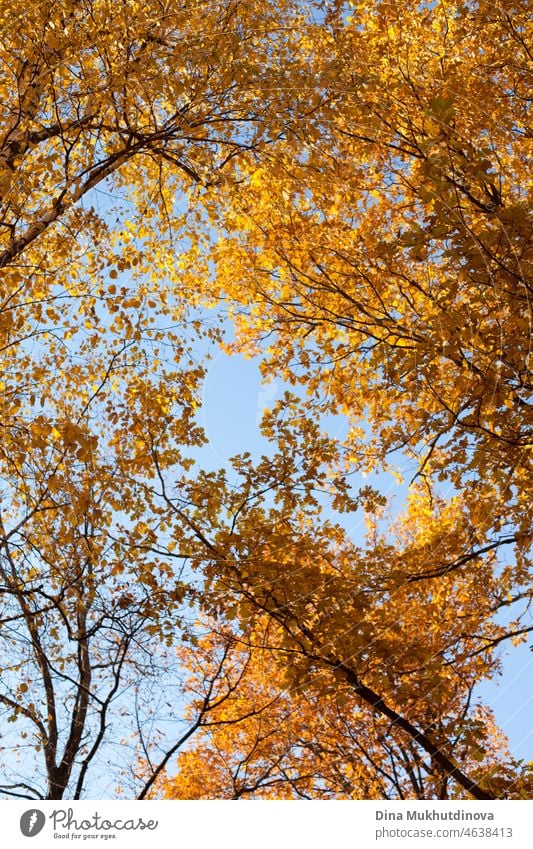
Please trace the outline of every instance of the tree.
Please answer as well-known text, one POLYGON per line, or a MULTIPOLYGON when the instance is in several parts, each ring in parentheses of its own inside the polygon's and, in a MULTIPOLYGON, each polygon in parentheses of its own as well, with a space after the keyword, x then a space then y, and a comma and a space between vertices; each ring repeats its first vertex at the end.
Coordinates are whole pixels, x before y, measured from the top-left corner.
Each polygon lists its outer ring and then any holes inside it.
MULTIPOLYGON (((176 477, 191 465, 191 451, 204 440, 194 416, 204 369, 190 344, 208 349, 216 330, 200 323, 191 311, 201 292, 185 291, 181 264, 175 259, 182 243, 193 249, 198 240, 197 199, 231 177, 241 152, 271 144, 302 111, 298 97, 278 84, 285 74, 302 74, 306 60, 291 47, 292 34, 278 28, 280 20, 298 22, 301 13, 288 5, 232 2, 202 5, 164 0, 145 8, 136 2, 50 2, 0 4, 4 40, 0 60, 0 221, 2 404, 0 467, 2 482, 1 560, 3 679, 0 702, 15 731, 4 744, 22 756, 20 768, 8 757, 5 793, 56 798, 83 793, 89 767, 98 759, 115 713, 135 714, 122 695, 137 688, 136 703, 142 703, 141 679, 162 685, 171 672, 164 645, 179 638, 183 609, 190 601, 180 553, 166 549, 166 530, 148 481, 172 468, 176 477), (26 763, 36 751, 44 764, 26 763)), ((147 743, 138 726, 135 745, 147 743)), ((133 715, 131 733, 143 718, 133 715)))
POLYGON ((232 297, 241 332, 240 350, 257 350, 258 340, 270 338, 264 369, 316 391, 324 407, 346 414, 353 425, 345 444, 351 469, 374 469, 402 450, 413 462, 413 474, 437 480, 465 494, 481 542, 515 544, 517 581, 528 576, 531 517, 531 250, 530 185, 527 165, 531 147, 527 94, 529 22, 525 3, 495 8, 490 3, 438 4, 359 2, 347 16, 342 6, 320 33, 323 45, 316 123, 321 136, 312 135, 304 155, 296 158, 289 141, 272 156, 249 157, 247 192, 241 185, 221 214, 227 234, 215 251, 218 285, 232 297))
MULTIPOLYGON (((266 457, 254 468, 247 457, 234 461, 243 479, 242 487, 228 486, 219 474, 215 493, 200 480, 190 486, 186 510, 192 566, 204 576, 203 600, 223 623, 238 621, 240 642, 251 655, 252 697, 247 684, 224 709, 236 724, 239 710, 248 722, 216 732, 211 743, 180 757, 184 779, 169 785, 168 792, 189 793, 189 771, 198 758, 212 758, 218 751, 227 768, 263 770, 266 788, 276 774, 275 786, 280 782, 277 746, 289 747, 284 756, 292 774, 301 767, 300 753, 282 736, 271 741, 269 762, 253 744, 256 724, 264 722, 262 709, 250 719, 242 703, 265 704, 267 717, 290 735, 291 724, 269 715, 274 692, 267 683, 258 703, 253 700, 270 663, 283 665, 286 694, 279 694, 279 708, 297 710, 300 700, 292 694, 304 691, 303 701, 319 698, 322 715, 330 703, 345 705, 346 713, 336 717, 339 735, 344 720, 356 735, 364 722, 372 751, 381 749, 383 733, 396 751, 392 757, 395 773, 408 782, 405 749, 425 775, 415 793, 457 797, 465 792, 479 799, 511 795, 520 799, 529 786, 528 767, 493 757, 495 731, 489 718, 482 720, 472 696, 478 681, 498 673, 497 647, 508 638, 521 639, 530 626, 496 624, 494 615, 519 600, 512 592, 512 571, 497 575, 491 554, 477 557, 477 570, 454 568, 448 559, 467 546, 471 530, 460 498, 448 504, 422 490, 413 494, 406 514, 387 533, 380 533, 372 519, 366 548, 355 546, 341 526, 320 519, 323 490, 319 467, 327 451, 307 419, 302 421, 301 443, 297 444, 293 428, 285 429, 275 456, 266 457), (265 489, 275 492, 274 506, 264 507, 265 489), (432 566, 439 578, 431 579, 424 571, 432 566), (251 755, 241 748, 243 733, 251 755), (228 757, 233 745, 235 759, 228 757)), ((358 505, 376 509, 373 493, 361 492, 358 505)), ((353 510, 353 499, 339 492, 337 504, 353 510)), ((349 792, 356 797, 363 792, 355 777, 349 792)), ((281 792, 293 793, 291 782, 281 792)), ((231 783, 227 792, 238 792, 231 783)))
MULTIPOLYGON (((477 580, 488 566, 500 588, 509 580, 507 604, 519 603, 515 623, 492 638, 497 642, 524 639, 529 628, 518 623, 531 599, 531 447, 530 290, 531 242, 528 101, 528 15, 524 3, 496 9, 485 3, 459 4, 359 3, 349 12, 339 3, 316 31, 316 84, 312 96, 315 109, 302 155, 295 153, 291 138, 260 157, 252 153, 242 167, 243 179, 211 213, 219 218, 221 236, 203 266, 206 277, 215 262, 214 287, 232 302, 240 337, 234 349, 262 356, 265 376, 276 375, 309 391, 312 400, 299 403, 293 419, 303 421, 323 410, 346 415, 352 425, 344 446, 346 474, 390 466, 401 451, 411 461, 413 482, 423 481, 430 514, 435 498, 453 495, 455 517, 444 536, 433 528, 395 574, 400 585, 427 581, 425 593, 440 593, 454 572, 460 580, 477 580), (514 558, 504 566, 497 557, 510 545, 514 558)), ((317 589, 314 603, 328 610, 326 638, 307 626, 308 610, 297 604, 310 590, 304 579, 276 583, 269 601, 263 573, 255 584, 249 563, 248 527, 240 538, 238 554, 220 554, 216 568, 227 600, 228 583, 251 608, 270 613, 309 660, 333 667, 362 694, 365 684, 338 653, 324 658, 323 640, 332 643, 332 600, 342 597, 341 590, 317 589), (230 583, 227 564, 245 563, 240 574, 234 566, 230 583)), ((307 550, 299 530, 281 537, 275 551, 307 550)), ((380 688, 369 688, 363 697, 379 711, 389 706, 380 688)), ((398 551, 382 550, 382 568, 398 561, 398 551)), ((280 566, 279 554, 268 561, 271 582, 280 566)), ((414 608, 425 623, 425 606, 418 600, 414 608)), ((279 532, 279 517, 274 517, 268 533, 279 532)), ((411 512, 413 522, 420 527, 423 513, 411 512)))
MULTIPOLYGON (((0 55, 0 263, 3 273, 0 325, 2 380, 0 616, 5 661, 0 701, 14 733, 4 746, 21 754, 20 766, 7 756, 5 794, 53 798, 83 795, 118 717, 131 737, 123 744, 131 794, 145 799, 181 747, 212 723, 214 746, 229 757, 235 728, 256 792, 349 794, 522 796, 530 784, 527 769, 489 751, 497 734, 489 715, 471 702, 476 683, 498 671, 496 648, 529 633, 522 606, 530 601, 530 414, 528 269, 531 262, 531 223, 527 216, 526 4, 495 12, 485 4, 358 3, 351 12, 340 3, 155 3, 53 0, 30 8, 0 2, 5 44, 0 55), (241 351, 261 353, 266 370, 309 392, 286 397, 263 421, 273 452, 255 463, 246 453, 234 459, 232 473, 197 471, 194 452, 205 439, 196 417, 206 362, 228 304, 233 307, 241 351), (385 499, 368 486, 351 491, 352 474, 383 466, 400 450, 416 465, 406 515, 383 532, 377 519, 385 499), (339 776, 308 745, 302 757, 293 707, 323 706, 322 754, 340 745, 354 763, 352 732, 369 754, 366 769, 339 776), (371 527, 368 544, 359 547, 326 510, 366 511, 371 527), (185 726, 171 733, 157 725, 182 713, 184 663, 201 675, 185 726), (351 430, 343 445, 322 433, 316 418, 325 410, 347 415, 351 430), (285 695, 256 715, 245 708, 253 691, 268 705, 267 669, 285 685, 285 695), (280 729, 255 748, 260 721, 280 729), (512 564, 497 561, 503 546, 514 546, 512 564), (500 625, 495 614, 508 608, 512 622, 500 625)), ((179 778, 176 793, 201 793, 189 786, 179 778)), ((197 751, 214 752, 200 736, 197 751)))
MULTIPOLYGON (((242 677, 230 698, 212 713, 189 749, 179 754, 177 774, 160 784, 159 793, 170 799, 222 798, 229 799, 262 798, 313 799, 454 798, 458 789, 430 759, 421 757, 416 745, 385 719, 361 710, 358 698, 349 688, 340 688, 327 671, 315 676, 311 686, 304 686, 292 676, 287 680, 286 666, 274 648, 277 641, 272 623, 263 623, 264 630, 255 629, 248 643, 241 635, 211 622, 209 636, 201 641, 201 651, 184 658, 191 668, 190 687, 198 687, 223 644, 231 646, 235 665, 242 677)), ((451 745, 468 769, 491 774, 493 786, 505 776, 510 780, 514 770, 489 712, 479 706, 457 729, 451 745), (491 747, 487 750, 481 748, 481 740, 491 747)), ((460 695, 456 692, 446 704, 446 710, 465 717, 470 713, 469 701, 472 694, 464 690, 465 703, 460 706, 452 702, 460 695)))

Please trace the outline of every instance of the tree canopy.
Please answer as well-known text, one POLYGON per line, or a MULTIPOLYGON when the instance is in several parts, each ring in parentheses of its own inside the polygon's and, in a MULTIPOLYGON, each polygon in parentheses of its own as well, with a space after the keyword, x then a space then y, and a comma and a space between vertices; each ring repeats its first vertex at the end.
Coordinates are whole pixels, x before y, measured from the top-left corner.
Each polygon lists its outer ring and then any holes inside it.
POLYGON ((50 0, 30 5, 0 0, 0 345, 2 393, 0 460, 0 639, 2 643, 2 794, 30 798, 81 798, 94 792, 93 775, 106 763, 113 793, 142 798, 527 798, 531 791, 531 766, 514 758, 492 712, 477 696, 478 683, 500 674, 502 650, 525 641, 530 630, 532 482, 531 281, 531 24, 526 3, 450 2, 281 2, 160 0, 147 6, 132 0, 50 0), (201 469, 201 391, 211 357, 220 345, 237 356, 257 357, 265 377, 282 379, 288 392, 264 414, 261 430, 271 443, 267 457, 243 451, 222 469, 201 469), (398 512, 364 475, 390 470, 405 477, 407 500, 398 512), (322 422, 327 414, 344 417, 347 435, 333 437, 322 422), (365 515, 366 535, 349 533, 345 516, 365 515))

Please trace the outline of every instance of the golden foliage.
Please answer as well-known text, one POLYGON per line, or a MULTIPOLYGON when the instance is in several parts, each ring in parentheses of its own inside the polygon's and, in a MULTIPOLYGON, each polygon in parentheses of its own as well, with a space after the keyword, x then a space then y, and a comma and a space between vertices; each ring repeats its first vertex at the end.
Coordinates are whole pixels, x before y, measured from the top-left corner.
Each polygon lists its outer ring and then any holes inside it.
POLYGON ((531 314, 532 247, 529 102, 531 23, 524 0, 495 7, 487 2, 237 2, 54 0, 31 4, 0 2, 0 345, 2 407, 0 421, 0 634, 5 662, 0 703, 15 736, 14 751, 30 748, 43 757, 42 784, 5 784, 5 793, 54 798, 83 795, 120 693, 135 692, 135 710, 124 704, 135 751, 145 760, 133 792, 144 798, 195 731, 198 739, 179 755, 179 773, 161 792, 182 798, 524 797, 530 789, 529 769, 510 760, 490 712, 471 701, 478 683, 499 671, 498 647, 527 638, 524 608, 531 600, 532 447, 531 314), (194 458, 205 439, 197 415, 209 354, 220 339, 227 308, 238 332, 231 349, 260 356, 265 376, 279 376, 294 389, 265 415, 262 428, 273 447, 269 457, 234 457, 232 471, 197 471, 194 458), (146 741, 139 703, 143 679, 165 689, 175 645, 184 638, 178 661, 204 695, 189 704, 190 729, 147 766, 156 738, 146 741), (404 514, 387 521, 384 496, 369 486, 351 487, 357 475, 398 466, 400 455, 413 471, 404 514), (358 546, 335 516, 364 510, 369 534, 358 546), (345 416, 348 436, 334 440, 319 427, 322 412, 345 416), (213 631, 201 637, 197 617, 213 631))

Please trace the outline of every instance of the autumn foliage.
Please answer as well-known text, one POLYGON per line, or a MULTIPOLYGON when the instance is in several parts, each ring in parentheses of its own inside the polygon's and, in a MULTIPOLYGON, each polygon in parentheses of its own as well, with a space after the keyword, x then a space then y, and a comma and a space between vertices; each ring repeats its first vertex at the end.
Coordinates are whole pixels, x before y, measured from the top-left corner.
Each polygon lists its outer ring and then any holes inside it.
POLYGON ((477 685, 498 675, 504 650, 525 641, 530 630, 532 485, 531 271, 533 266, 530 99, 531 25, 527 3, 445 2, 211 0, 207 3, 123 0, 52 0, 31 4, 0 2, 0 334, 1 386, 0 496, 1 790, 5 796, 60 799, 107 793, 143 798, 527 798, 531 792, 530 766, 513 758, 492 710, 478 701, 477 685), (221 347, 237 356, 257 356, 265 378, 281 380, 288 391, 262 418, 269 456, 242 452, 222 469, 202 469, 201 391, 211 357, 221 347), (400 510, 380 490, 383 471, 403 479, 407 496, 400 510), (333 414, 347 425, 334 436, 324 423, 333 414), (364 517, 365 533, 348 530, 364 517))

